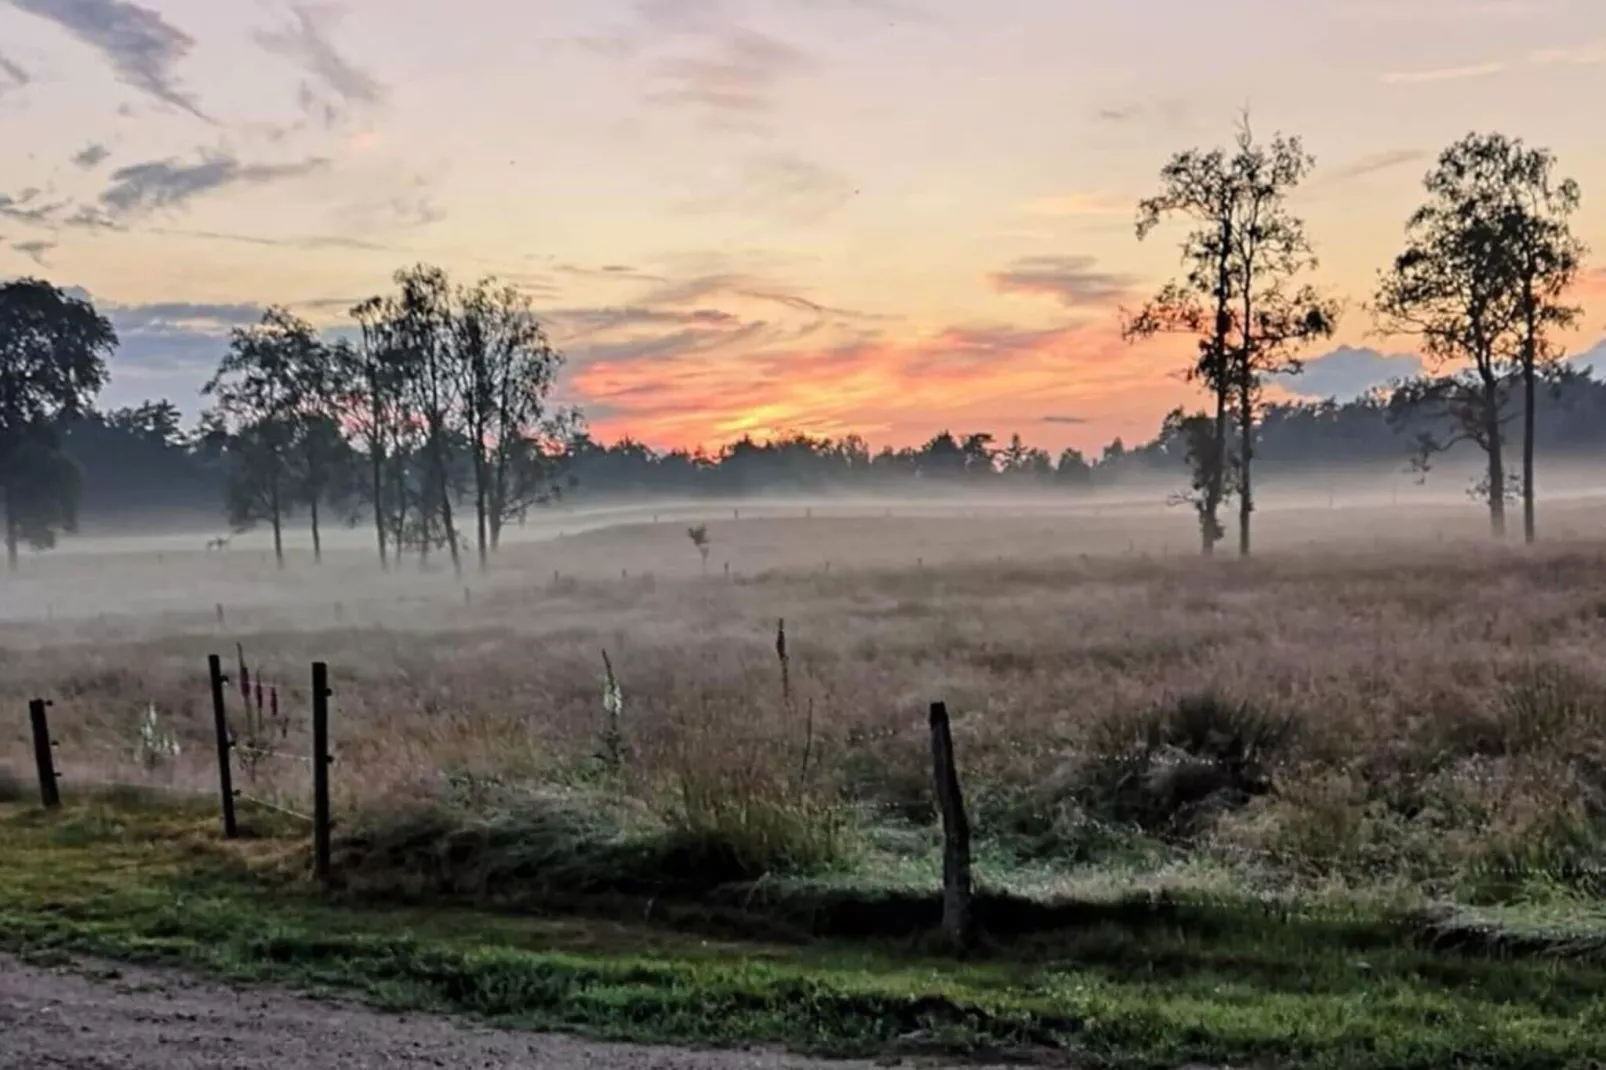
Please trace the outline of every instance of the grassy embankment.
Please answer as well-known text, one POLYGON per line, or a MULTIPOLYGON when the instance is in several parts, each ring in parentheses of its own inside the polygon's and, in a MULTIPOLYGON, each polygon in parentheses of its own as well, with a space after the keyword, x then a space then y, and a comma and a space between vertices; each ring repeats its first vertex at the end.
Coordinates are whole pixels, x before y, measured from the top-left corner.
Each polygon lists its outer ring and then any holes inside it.
MULTIPOLYGON (((1078 1063, 1161 1067, 1185 1063, 1394 1068, 1587 1066, 1606 1051, 1606 955, 1585 926, 1547 930, 1535 913, 1529 936, 1501 942, 1478 928, 1349 902, 1302 909, 1233 897, 1125 897, 1065 904, 1027 920, 1050 928, 996 939, 966 962, 938 958, 914 938, 808 937, 800 920, 815 910, 815 929, 873 927, 878 916, 916 916, 930 904, 920 896, 877 914, 874 895, 830 896, 805 884, 772 887, 763 902, 699 908, 688 895, 653 908, 622 886, 616 895, 597 884, 590 915, 505 903, 473 909, 429 894, 372 896, 356 888, 320 894, 307 882, 305 842, 293 830, 252 814, 249 836, 230 844, 217 838, 215 814, 127 796, 78 800, 54 815, 33 809, 14 797, 0 806, 0 949, 29 956, 87 955, 179 965, 223 978, 355 993, 382 1007, 467 1013, 505 1024, 642 1040, 721 1045, 754 1042, 836 1053, 1050 1054, 1078 1063)), ((996 898, 988 904, 998 928, 1007 928, 1012 904, 996 898)))

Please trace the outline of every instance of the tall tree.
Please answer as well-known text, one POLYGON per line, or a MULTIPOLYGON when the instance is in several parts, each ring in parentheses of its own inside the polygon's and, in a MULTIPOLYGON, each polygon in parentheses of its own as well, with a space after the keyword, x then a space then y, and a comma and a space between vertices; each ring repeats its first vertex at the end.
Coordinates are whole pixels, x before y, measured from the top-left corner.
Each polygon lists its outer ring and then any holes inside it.
POLYGON ((354 431, 370 466, 365 491, 372 514, 381 568, 388 568, 390 550, 400 554, 406 542, 410 504, 409 481, 410 462, 419 430, 407 407, 407 380, 409 363, 400 347, 394 327, 397 316, 393 300, 376 296, 359 303, 349 312, 360 328, 360 343, 336 350, 337 363, 342 365, 340 399, 343 423, 354 431))
POLYGON ((1516 302, 1517 362, 1523 390, 1522 500, 1525 541, 1532 543, 1536 537, 1535 478, 1536 398, 1538 381, 1554 369, 1559 353, 1551 334, 1574 326, 1582 310, 1564 301, 1580 270, 1585 248, 1572 232, 1569 220, 1580 204, 1580 189, 1574 180, 1556 178, 1554 154, 1498 133, 1470 134, 1446 149, 1428 182, 1429 192, 1444 205, 1481 219, 1499 235, 1497 250, 1505 255, 1501 270, 1516 302))
POLYGON ((450 447, 459 400, 458 385, 453 359, 454 331, 451 287, 444 270, 420 264, 395 275, 399 292, 391 304, 392 319, 389 326, 403 371, 404 394, 408 408, 424 428, 424 449, 427 468, 420 536, 421 553, 426 557, 431 546, 437 542, 448 547, 455 571, 461 572, 461 548, 454 518, 450 447), (441 523, 438 536, 434 521, 441 523))
POLYGON ((564 414, 551 411, 549 396, 563 362, 561 354, 551 346, 526 294, 487 278, 459 294, 453 324, 457 395, 461 400, 461 423, 472 461, 478 564, 487 567, 488 553, 499 545, 503 525, 553 493, 547 444, 566 432, 564 414))
POLYGON ((231 433, 232 457, 228 494, 231 522, 241 529, 265 519, 272 527, 276 565, 284 567, 283 522, 295 499, 296 437, 302 414, 302 369, 320 359, 313 351, 321 349, 321 342, 309 325, 281 307, 267 309, 259 324, 233 330, 229 348, 212 378, 202 387, 203 396, 216 398, 216 412, 231 433))
POLYGON ((1134 314, 1123 313, 1122 335, 1130 342, 1172 332, 1196 336, 1198 355, 1186 372, 1190 381, 1202 383, 1213 397, 1213 434, 1195 472, 1202 475, 1196 504, 1204 554, 1210 555, 1225 533, 1218 514, 1230 495, 1229 466, 1230 403, 1234 386, 1228 357, 1233 325, 1234 272, 1232 262, 1242 205, 1235 177, 1224 150, 1189 149, 1174 155, 1160 171, 1161 192, 1139 203, 1135 233, 1141 242, 1167 218, 1182 218, 1194 224, 1181 241, 1184 277, 1169 283, 1134 314))
POLYGON ((1230 169, 1238 222, 1232 229, 1228 257, 1238 309, 1238 345, 1227 354, 1237 411, 1238 443, 1235 487, 1239 509, 1239 552, 1250 554, 1255 442, 1266 376, 1296 374, 1303 368, 1297 354, 1303 345, 1335 333, 1339 304, 1318 294, 1311 285, 1295 283, 1300 275, 1318 265, 1302 221, 1288 210, 1287 197, 1307 176, 1315 161, 1297 137, 1275 136, 1269 146, 1256 142, 1247 117, 1241 121, 1230 169))
POLYGON ((322 563, 322 506, 343 498, 349 485, 348 474, 351 453, 339 423, 343 410, 338 393, 341 372, 348 362, 344 350, 339 351, 324 342, 308 322, 291 317, 286 320, 293 329, 292 365, 290 371, 294 381, 296 394, 291 431, 294 489, 297 502, 307 506, 315 563, 322 563))
POLYGON ((1384 333, 1415 336, 1438 376, 1404 383, 1391 402, 1397 418, 1416 412, 1434 418, 1439 428, 1419 432, 1416 465, 1426 472, 1433 455, 1470 441, 1486 454, 1486 474, 1472 491, 1488 503, 1492 535, 1503 539, 1511 489, 1504 458, 1504 426, 1508 421, 1507 400, 1514 367, 1520 364, 1518 329, 1524 314, 1516 295, 1502 220, 1465 198, 1457 175, 1464 165, 1459 148, 1451 147, 1424 180, 1428 198, 1408 219, 1406 247, 1381 277, 1373 311, 1384 333))
POLYGON ((21 541, 43 550, 54 545, 57 532, 75 529, 79 486, 77 469, 61 452, 58 425, 63 418, 76 416, 86 411, 107 378, 106 358, 116 349, 117 337, 110 323, 86 301, 66 294, 42 279, 24 278, 0 285, 0 490, 5 511, 5 538, 8 569, 16 570, 21 541))

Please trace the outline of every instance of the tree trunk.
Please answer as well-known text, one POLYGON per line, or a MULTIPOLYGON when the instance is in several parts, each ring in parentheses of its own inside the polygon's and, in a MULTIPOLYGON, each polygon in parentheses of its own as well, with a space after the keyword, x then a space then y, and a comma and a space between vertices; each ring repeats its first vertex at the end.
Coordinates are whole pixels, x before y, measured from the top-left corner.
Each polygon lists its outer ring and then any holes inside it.
POLYGON ((6 512, 6 551, 8 572, 17 572, 19 565, 19 533, 11 499, 11 489, 9 483, 4 489, 6 512))
POLYGON ((475 460, 476 467, 475 480, 476 537, 477 543, 478 565, 481 572, 488 570, 488 511, 487 507, 488 489, 487 485, 488 473, 482 450, 477 448, 475 460))
POLYGON ((270 482, 270 508, 275 558, 277 567, 282 570, 285 565, 282 536, 282 521, 280 492, 278 475, 276 471, 270 482))
POLYGON ((1251 516, 1253 511, 1252 472, 1253 439, 1254 435, 1252 384, 1249 380, 1248 361, 1250 356, 1245 353, 1245 367, 1240 385, 1240 448, 1238 492, 1239 498, 1239 553, 1242 558, 1251 554, 1251 516))
POLYGON ((438 503, 445 541, 449 550, 455 574, 461 575, 462 569, 461 556, 451 506, 449 482, 440 430, 437 428, 433 435, 432 453, 434 461, 436 492, 439 498, 438 503))
POLYGON ((1536 539, 1534 465, 1536 409, 1536 329, 1530 296, 1523 357, 1524 399, 1524 432, 1522 466, 1524 538, 1527 544, 1533 544, 1536 539))
POLYGON ((1497 394, 1493 399, 1486 399, 1485 432, 1488 438, 1488 469, 1491 534, 1494 538, 1504 540, 1506 533, 1505 487, 1505 471, 1502 436, 1499 421, 1499 399, 1497 394))
POLYGON ((1216 390, 1215 430, 1213 448, 1215 453, 1209 485, 1207 489, 1205 527, 1202 533, 1204 556, 1213 556, 1215 546, 1221 537, 1220 508, 1225 498, 1225 482, 1228 452, 1229 420, 1229 407, 1227 394, 1224 385, 1216 390))
POLYGON ((321 539, 318 494, 314 492, 309 498, 309 512, 315 564, 321 564, 321 539))
POLYGON ((388 571, 388 556, 383 503, 383 480, 382 476, 383 458, 378 452, 379 446, 373 444, 374 456, 371 463, 372 499, 373 516, 379 556, 382 571, 388 571))
POLYGON ((1207 515, 1208 529, 1204 534, 1203 555, 1212 557, 1221 532, 1219 510, 1224 501, 1229 437, 1229 396, 1227 370, 1227 340, 1231 323, 1228 308, 1230 297, 1230 267, 1229 252, 1232 241, 1232 215, 1224 209, 1215 296, 1217 302, 1213 343, 1212 385, 1216 396, 1215 458, 1207 492, 1207 515))
POLYGON ((373 517, 382 571, 388 571, 388 559, 383 500, 383 479, 384 457, 383 436, 376 369, 370 359, 368 367, 368 383, 372 437, 369 443, 370 451, 373 517))

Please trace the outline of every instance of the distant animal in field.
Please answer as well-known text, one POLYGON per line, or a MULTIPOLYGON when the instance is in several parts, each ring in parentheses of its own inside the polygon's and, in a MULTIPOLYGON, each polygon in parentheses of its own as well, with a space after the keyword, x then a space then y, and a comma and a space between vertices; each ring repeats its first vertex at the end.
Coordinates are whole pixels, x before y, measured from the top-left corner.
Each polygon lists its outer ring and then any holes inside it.
POLYGON ((227 550, 230 540, 230 536, 219 536, 208 541, 206 545, 207 552, 227 550))

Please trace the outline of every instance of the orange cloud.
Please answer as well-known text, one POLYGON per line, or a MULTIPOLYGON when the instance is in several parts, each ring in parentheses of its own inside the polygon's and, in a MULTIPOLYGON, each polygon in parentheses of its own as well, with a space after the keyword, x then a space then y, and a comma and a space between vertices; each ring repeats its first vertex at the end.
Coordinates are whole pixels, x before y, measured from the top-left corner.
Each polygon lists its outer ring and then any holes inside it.
POLYGON ((1034 331, 992 326, 956 327, 926 334, 749 351, 739 345, 658 355, 652 360, 598 360, 579 368, 570 387, 599 410, 592 427, 604 440, 627 435, 662 446, 716 445, 747 435, 760 438, 790 432, 837 436, 857 432, 879 444, 906 445, 922 441, 943 428, 1020 433, 1029 440, 1055 449, 1071 443, 1087 449, 1118 435, 1146 437, 1154 432, 1161 411, 1192 396, 1192 389, 1169 374, 1185 360, 1159 346, 1127 347, 1112 326, 1098 328, 1069 326, 1034 331), (1048 417, 1070 411, 1084 422, 1048 417))

